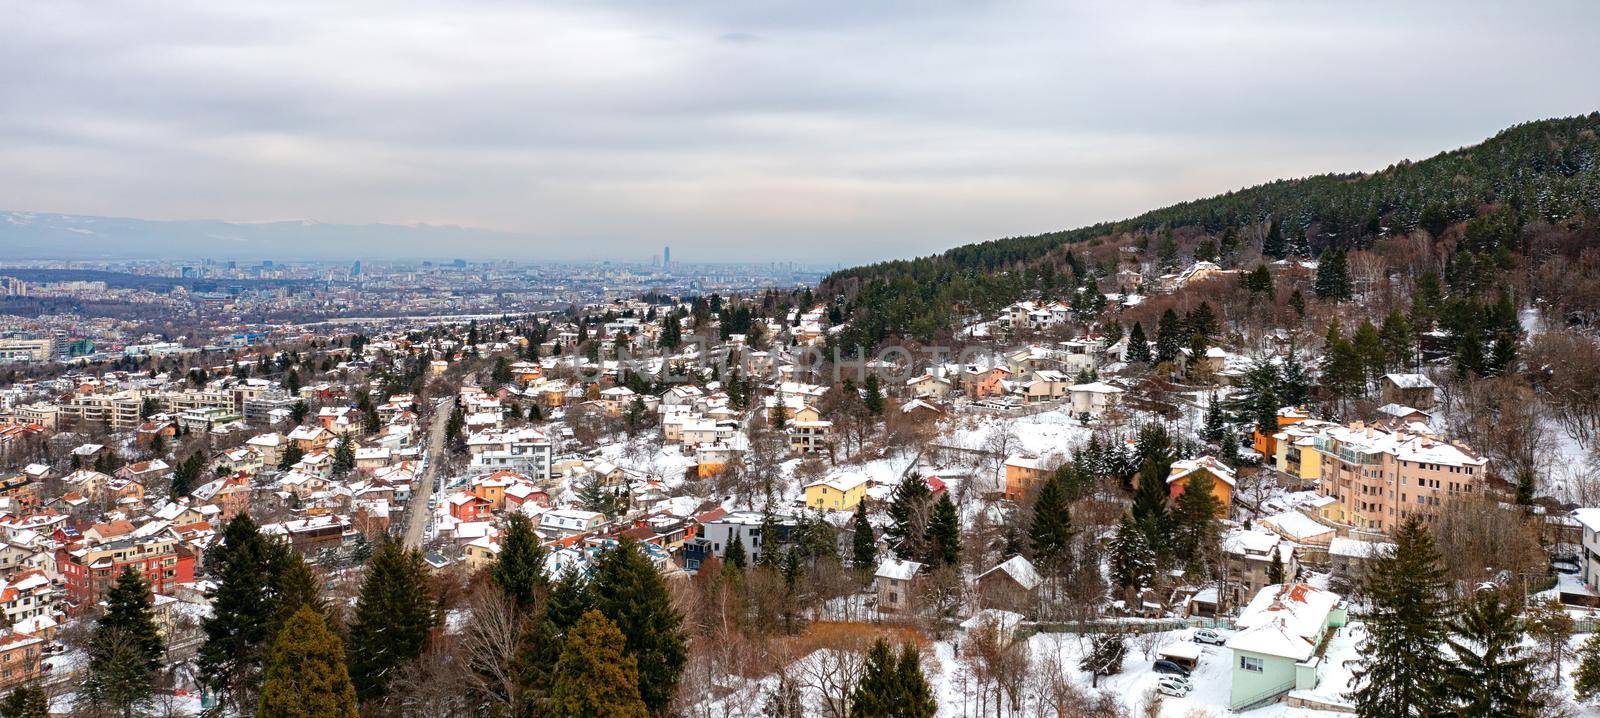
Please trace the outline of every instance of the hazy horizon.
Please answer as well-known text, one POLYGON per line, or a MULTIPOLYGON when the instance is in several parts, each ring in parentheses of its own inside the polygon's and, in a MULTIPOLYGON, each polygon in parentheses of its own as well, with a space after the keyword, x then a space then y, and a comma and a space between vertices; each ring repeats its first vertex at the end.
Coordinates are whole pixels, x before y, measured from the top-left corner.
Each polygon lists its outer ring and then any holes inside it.
MULTIPOLYGON (((310 220, 331 225, 421 224, 471 229, 415 239, 459 245, 473 258, 640 261, 670 243, 676 256, 703 262, 793 261, 829 266, 928 254, 969 242, 1076 227, 1277 179, 1329 172, 1370 171, 1480 141, 1510 124, 1600 109, 1593 83, 1600 57, 1585 50, 1600 7, 1575 1, 1534 5, 1170 2, 1131 7, 1068 7, 1058 3, 747 4, 545 3, 241 3, 71 1, 19 4, 0 50, 0 211, 239 223, 310 220)), ((243 256, 313 256, 332 240, 308 231, 299 236, 227 235, 243 256)), ((355 234, 362 258, 385 259, 386 236, 355 234)))

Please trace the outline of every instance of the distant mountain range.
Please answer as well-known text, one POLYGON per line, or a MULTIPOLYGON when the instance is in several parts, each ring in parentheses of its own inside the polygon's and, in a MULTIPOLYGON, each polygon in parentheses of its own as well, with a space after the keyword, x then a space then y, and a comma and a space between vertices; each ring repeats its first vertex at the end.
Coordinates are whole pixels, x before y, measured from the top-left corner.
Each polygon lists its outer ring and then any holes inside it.
POLYGON ((388 259, 411 258, 496 258, 539 259, 545 251, 528 246, 541 240, 535 236, 466 227, 439 225, 335 224, 310 221, 232 222, 217 220, 156 220, 0 210, 0 261, 20 259, 130 259, 192 257, 244 260, 346 260, 363 257, 388 259))

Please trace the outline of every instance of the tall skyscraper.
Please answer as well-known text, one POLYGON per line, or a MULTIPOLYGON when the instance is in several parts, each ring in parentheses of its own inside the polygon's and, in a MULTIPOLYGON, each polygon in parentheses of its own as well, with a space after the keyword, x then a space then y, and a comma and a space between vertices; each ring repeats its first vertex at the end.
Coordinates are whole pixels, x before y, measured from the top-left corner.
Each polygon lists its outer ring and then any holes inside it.
POLYGON ((670 247, 665 245, 662 256, 662 268, 666 270, 671 270, 670 247))

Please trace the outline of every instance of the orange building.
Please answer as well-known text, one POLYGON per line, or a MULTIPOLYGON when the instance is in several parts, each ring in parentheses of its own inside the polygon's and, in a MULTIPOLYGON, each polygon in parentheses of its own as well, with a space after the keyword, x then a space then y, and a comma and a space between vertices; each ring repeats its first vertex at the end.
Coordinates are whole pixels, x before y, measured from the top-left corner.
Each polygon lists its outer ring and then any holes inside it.
POLYGON ((1037 485, 1045 478, 1046 472, 1041 466, 1039 457, 1028 455, 1018 455, 1007 459, 1005 463, 1005 480, 1004 497, 1014 501, 1020 501, 1037 485))
POLYGON ((1231 503, 1236 477, 1233 469, 1215 457, 1203 456, 1198 458, 1176 461, 1172 465, 1168 480, 1170 498, 1175 500, 1183 493, 1192 477, 1202 473, 1209 475, 1213 481, 1212 492, 1226 512, 1231 503))
POLYGON ((1304 421, 1310 416, 1302 409, 1286 408, 1278 412, 1276 424, 1278 428, 1271 434, 1263 433, 1258 427, 1253 431, 1252 442, 1252 448, 1263 457, 1269 458, 1274 456, 1277 448, 1275 434, 1287 426, 1304 421))

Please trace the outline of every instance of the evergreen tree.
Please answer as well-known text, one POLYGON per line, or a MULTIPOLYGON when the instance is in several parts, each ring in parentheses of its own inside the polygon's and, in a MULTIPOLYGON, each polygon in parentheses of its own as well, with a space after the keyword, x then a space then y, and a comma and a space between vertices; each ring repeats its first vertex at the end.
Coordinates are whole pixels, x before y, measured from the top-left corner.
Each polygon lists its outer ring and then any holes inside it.
POLYGON ((1445 597, 1445 580, 1434 541, 1415 514, 1406 519, 1394 536, 1395 549, 1375 559, 1362 588, 1372 606, 1366 620, 1367 633, 1358 648, 1360 657, 1353 672, 1353 689, 1348 695, 1359 718, 1399 718, 1435 716, 1445 710, 1447 696, 1440 666, 1445 661, 1437 647, 1445 642, 1451 613, 1445 597))
POLYGON ((1205 562, 1213 553, 1219 539, 1217 524, 1225 509, 1214 493, 1215 479, 1209 471, 1197 470, 1189 474, 1183 488, 1173 505, 1172 515, 1174 556, 1194 573, 1202 575, 1205 562))
POLYGON ((959 566, 959 562, 961 547, 959 517, 956 509, 947 492, 941 494, 935 505, 928 523, 926 543, 929 551, 927 562, 931 567, 937 568, 943 566, 959 566))
MULTIPOLYGON (((290 442, 285 449, 279 463, 279 469, 283 471, 287 471, 300 462, 304 457, 304 452, 297 442, 290 442)), ((176 481, 174 488, 174 494, 177 495, 176 481)))
POLYGON ((780 557, 779 551, 781 543, 778 534, 778 526, 776 518, 769 507, 763 513, 760 529, 760 538, 761 546, 756 558, 756 566, 766 568, 776 568, 780 557))
POLYGON ((1200 335, 1209 339, 1219 331, 1218 320, 1214 311, 1208 302, 1203 301, 1188 313, 1184 321, 1186 331, 1191 335, 1200 335))
POLYGON ((395 672, 421 654, 438 619, 428 587, 428 567, 419 551, 403 547, 396 539, 386 539, 379 546, 367 564, 365 577, 348 632, 350 677, 360 699, 366 701, 385 695, 395 672))
POLYGON ((1352 295, 1352 291, 1345 251, 1329 249, 1324 251, 1319 259, 1313 286, 1315 292, 1319 298, 1335 302, 1347 301, 1352 295))
POLYGON ((1152 459, 1146 459, 1140 468, 1138 485, 1133 499, 1132 512, 1133 518, 1145 535, 1146 544, 1158 555, 1163 553, 1167 544, 1166 534, 1169 527, 1167 473, 1162 464, 1152 459))
POLYGON ((1114 632, 1103 632, 1092 635, 1090 647, 1080 662, 1080 668, 1091 674, 1091 686, 1097 688, 1099 677, 1120 674, 1127 649, 1123 634, 1114 632))
POLYGON ((1535 496, 1535 476, 1533 470, 1527 466, 1517 469, 1516 477, 1517 481, 1515 496, 1516 504, 1523 506, 1532 506, 1535 496))
POLYGON ((868 518, 867 500, 863 498, 858 504, 852 522, 852 546, 851 559, 852 567, 859 572, 869 572, 874 570, 877 563, 875 534, 868 518))
POLYGON ((1584 702, 1593 702, 1600 694, 1600 633, 1591 635, 1579 651, 1579 663, 1574 675, 1574 686, 1577 698, 1584 702))
POLYGON ((0 703, 0 718, 50 718, 48 694, 41 685, 22 685, 12 690, 0 703))
POLYGON ((1295 289, 1291 294, 1288 301, 1289 305, 1296 311, 1297 316, 1304 318, 1306 311, 1305 298, 1299 289, 1295 289))
POLYGON ((116 629, 135 644, 139 654, 144 659, 147 670, 153 672, 160 667, 165 648, 165 643, 157 627, 152 607, 150 586, 143 576, 130 566, 126 565, 106 595, 107 610, 99 621, 99 625, 116 629))
POLYGON ((1452 636, 1446 640, 1455 660, 1447 669, 1445 691, 1454 714, 1466 716, 1493 716, 1497 718, 1532 718, 1543 715, 1544 699, 1537 694, 1533 659, 1530 652, 1523 644, 1524 635, 1518 624, 1518 604, 1500 589, 1481 589, 1474 594, 1459 614, 1452 636))
POLYGON ((885 400, 881 390, 880 382, 876 373, 871 373, 866 377, 863 387, 863 403, 866 409, 875 416, 883 413, 885 406, 885 400))
POLYGON ((686 661, 686 638, 681 628, 682 617, 674 607, 664 579, 632 540, 625 539, 598 559, 590 591, 595 607, 616 625, 626 638, 627 652, 637 660, 640 694, 651 713, 659 715, 667 710, 686 661))
POLYGON ((1169 308, 1161 316, 1158 322, 1157 332, 1155 361, 1159 363, 1168 362, 1175 359, 1183 345, 1184 337, 1181 324, 1175 312, 1169 308))
POLYGON ((919 560, 923 553, 928 525, 931 502, 931 492, 925 480, 915 475, 903 479, 897 486, 892 496, 888 511, 891 521, 884 534, 901 560, 919 560))
POLYGON ((332 470, 335 477, 343 477, 348 476, 355 466, 354 443, 347 438, 342 438, 335 449, 332 460, 332 470))
POLYGON ((850 715, 854 718, 932 718, 938 708, 930 688, 920 669, 920 660, 914 648, 908 644, 902 646, 899 657, 886 641, 878 639, 869 650, 861 678, 851 697, 850 715))
POLYGON ((547 715, 551 718, 645 718, 651 714, 642 695, 642 680, 635 656, 625 649, 626 640, 620 629, 598 611, 591 610, 583 615, 565 638, 550 688, 550 700, 547 715))
POLYGON ((1151 359, 1149 344, 1142 326, 1139 322, 1135 322, 1128 336, 1128 343, 1125 355, 1125 360, 1131 363, 1148 363, 1151 359))
POLYGON ((1220 442, 1224 429, 1224 420, 1220 404, 1213 392, 1208 402, 1203 427, 1201 431, 1201 436, 1209 441, 1220 442))
POLYGON ((271 593, 274 619, 267 635, 276 635, 283 624, 303 607, 309 607, 327 620, 331 620, 329 606, 321 596, 322 580, 300 554, 281 541, 270 541, 268 550, 271 575, 271 593))
POLYGON ((88 706, 92 711, 104 711, 127 718, 143 715, 145 707, 150 703, 154 692, 153 684, 154 674, 149 665, 142 639, 117 626, 102 624, 97 627, 89 647, 87 672, 78 695, 79 706, 88 706))
POLYGON ((490 578, 513 602, 519 609, 526 610, 531 608, 536 600, 548 592, 550 585, 549 579, 545 572, 546 551, 533 530, 532 524, 526 515, 519 512, 511 512, 503 523, 500 541, 501 550, 491 568, 490 578))
POLYGON ((1125 596, 1132 596, 1152 582, 1156 571, 1156 557, 1149 545, 1145 533, 1135 521, 1132 515, 1124 513, 1111 547, 1110 569, 1112 581, 1123 591, 1125 596))
POLYGON ((1267 570, 1267 582, 1270 584, 1282 584, 1286 582, 1285 570, 1280 551, 1274 547, 1272 557, 1267 570))
POLYGON ((267 654, 260 700, 255 714, 256 718, 354 718, 358 715, 355 691, 347 671, 342 643, 337 635, 328 629, 321 615, 310 606, 303 605, 283 624, 267 654))
POLYGON ((1029 543, 1034 561, 1053 573, 1062 568, 1069 555, 1071 538, 1073 533, 1068 500, 1057 474, 1053 472, 1043 484, 1034 503, 1032 519, 1029 528, 1029 543))
POLYGON ((512 373, 508 359, 504 355, 496 356, 494 365, 491 371, 490 380, 493 386, 502 387, 511 383, 513 379, 512 373))
POLYGON ((748 567, 748 561, 747 552, 741 537, 731 537, 728 545, 724 552, 723 561, 725 566, 731 567, 742 570, 748 567))
POLYGON ((1287 247, 1278 221, 1274 219, 1269 222, 1268 229, 1262 243, 1262 255, 1275 260, 1283 260, 1287 254, 1287 247))
POLYGON ((235 706, 253 705, 258 684, 262 653, 271 635, 272 610, 270 590, 270 549, 254 521, 246 514, 241 513, 230 520, 224 529, 221 543, 211 548, 207 556, 210 572, 217 582, 209 593, 212 611, 202 622, 206 638, 198 653, 198 664, 209 687, 235 706))

